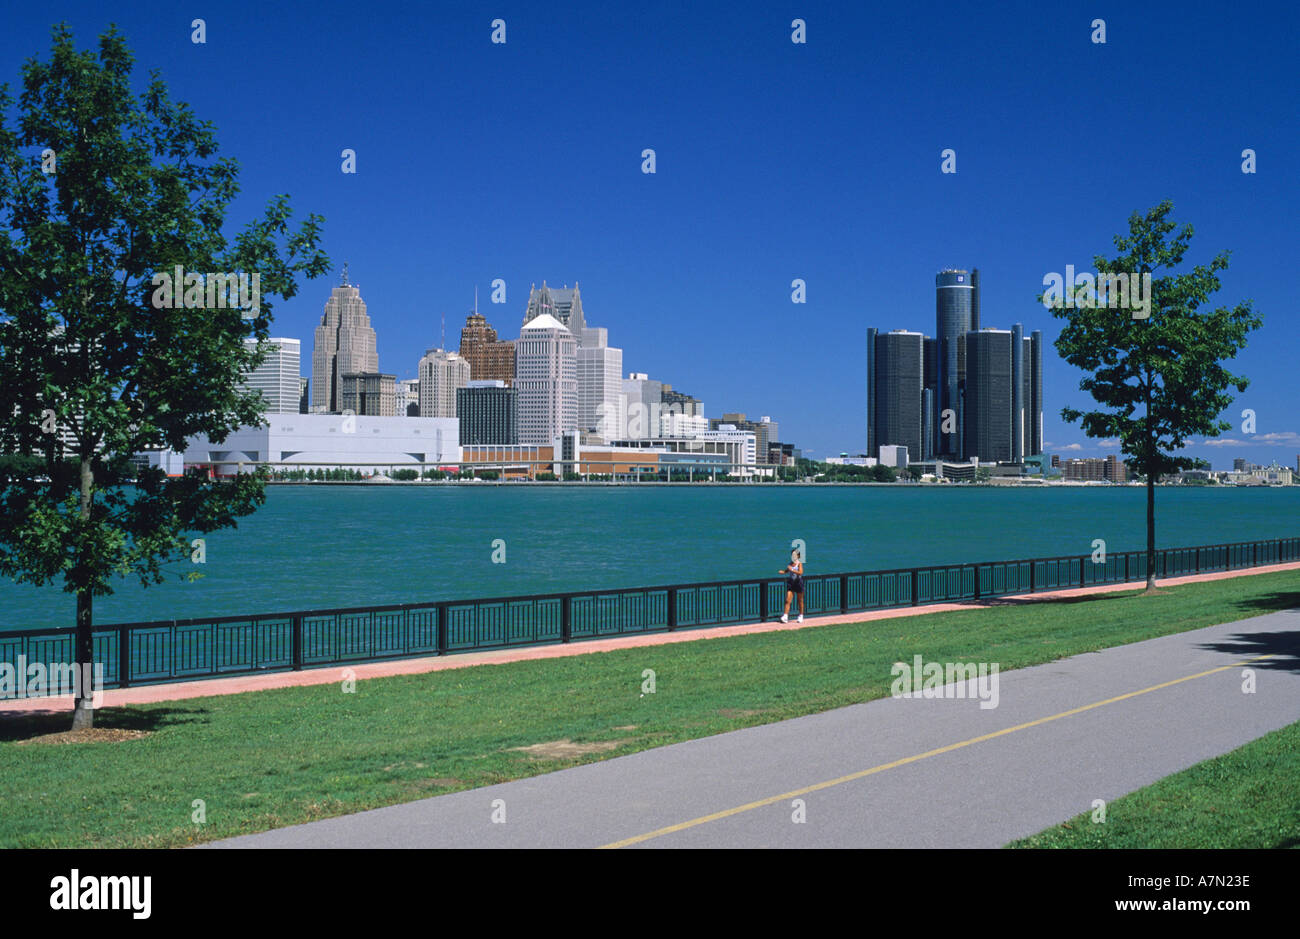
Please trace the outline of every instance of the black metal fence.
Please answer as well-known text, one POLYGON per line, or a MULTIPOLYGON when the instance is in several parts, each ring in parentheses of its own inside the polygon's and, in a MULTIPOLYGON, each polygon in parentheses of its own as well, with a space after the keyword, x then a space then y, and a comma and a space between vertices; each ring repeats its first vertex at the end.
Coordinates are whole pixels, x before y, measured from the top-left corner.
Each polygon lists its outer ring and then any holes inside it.
MULTIPOLYGON (((764 621, 778 617, 784 605, 785 581, 782 577, 613 590, 147 622, 100 626, 93 631, 94 661, 103 663, 104 688, 356 663, 764 621)), ((805 605, 808 615, 861 612, 955 601, 970 601, 1072 587, 1145 580, 1147 563, 1146 551, 1105 554, 1104 563, 1087 555, 805 576, 805 605)), ((1300 537, 1156 551, 1157 578, 1236 569, 1300 560, 1300 537)), ((7 662, 14 672, 41 662, 47 672, 73 660, 74 628, 0 631, 0 669, 7 662)), ((24 696, 21 684, 7 696, 24 696)))

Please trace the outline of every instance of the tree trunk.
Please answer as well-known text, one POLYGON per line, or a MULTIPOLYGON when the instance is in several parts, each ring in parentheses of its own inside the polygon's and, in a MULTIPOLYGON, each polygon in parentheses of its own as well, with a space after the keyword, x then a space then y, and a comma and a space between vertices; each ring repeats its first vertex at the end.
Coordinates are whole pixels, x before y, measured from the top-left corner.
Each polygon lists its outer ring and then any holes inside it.
POLYGON ((1155 537, 1155 476, 1154 472, 1148 472, 1147 479, 1147 582, 1146 589, 1148 593, 1156 590, 1156 560, 1155 537))
MULTIPOLYGON (((72 730, 88 729, 93 726, 92 698, 94 690, 86 679, 93 674, 92 612, 93 608, 93 597, 89 585, 83 584, 77 592, 76 634, 74 646, 74 655, 76 674, 80 680, 75 685, 77 696, 74 705, 72 730)), ((83 456, 81 460, 81 493, 79 517, 84 521, 90 520, 93 479, 90 459, 83 456)))

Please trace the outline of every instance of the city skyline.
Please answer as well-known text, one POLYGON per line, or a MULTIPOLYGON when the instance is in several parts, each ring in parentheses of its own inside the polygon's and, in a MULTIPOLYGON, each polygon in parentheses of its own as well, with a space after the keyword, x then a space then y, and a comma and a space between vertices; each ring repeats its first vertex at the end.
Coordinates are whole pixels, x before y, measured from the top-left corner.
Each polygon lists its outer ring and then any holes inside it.
MULTIPOLYGON (((724 409, 778 415, 810 457, 862 449, 862 326, 869 321, 929 333, 934 319, 928 279, 946 267, 977 262, 984 278, 982 319, 1044 331, 1045 450, 1097 455, 1114 449, 1061 420, 1059 409, 1089 401, 1052 346, 1060 325, 1036 300, 1046 272, 1089 267, 1133 213, 1171 197, 1177 220, 1196 226, 1188 264, 1233 250, 1216 302, 1252 298, 1266 321, 1233 366, 1253 382, 1225 415, 1235 429, 1187 454, 1221 460, 1230 452, 1263 464, 1299 450, 1300 428, 1289 406, 1294 312, 1286 280, 1300 200, 1284 164, 1297 142, 1289 48, 1296 12, 1244 8, 1220 31, 1171 2, 1111 15, 1106 45, 1089 42, 1091 11, 1047 17, 1021 9, 944 8, 946 31, 979 57, 918 35, 906 9, 839 9, 817 2, 797 12, 808 24, 806 45, 790 43, 790 10, 761 4, 734 18, 704 9, 685 21, 667 10, 625 10, 612 22, 588 2, 510 13, 507 44, 489 42, 491 11, 480 8, 373 13, 339 34, 336 6, 234 4, 208 15, 206 45, 190 43, 189 20, 146 4, 114 13, 140 64, 162 69, 172 94, 216 126, 223 153, 241 161, 241 190, 229 218, 250 218, 273 193, 288 192, 297 211, 324 214, 325 247, 336 269, 347 259, 383 329, 378 356, 399 379, 414 378, 418 353, 435 344, 441 316, 459 317, 478 287, 481 313, 507 336, 515 330, 531 285, 556 272, 578 281, 625 354, 624 370, 661 377, 724 409), (1089 145, 1060 119, 1092 105, 1107 108, 1106 126, 1126 128, 1124 147, 1089 145), (540 53, 559 47, 582 48, 595 81, 535 66, 540 53), (1162 106, 1189 88, 1202 89, 1211 106, 1196 110, 1162 106), (349 68, 335 73, 315 68, 321 50, 347 50, 349 68), (959 95, 966 120, 934 121, 934 104, 959 95), (339 171, 344 148, 356 151, 357 174, 339 171), (641 173, 643 149, 656 149, 657 173, 641 173), (1258 173, 1240 171, 1246 148, 1258 153, 1258 173), (956 174, 940 172, 945 148, 956 151, 956 174), (806 282, 806 304, 790 302, 795 279, 806 282), (1256 412, 1255 433, 1241 432, 1244 409, 1256 412), (238 48, 239 70, 213 68, 238 48), (505 304, 491 302, 497 280, 505 285, 505 304)), ((9 10, 0 57, 15 64, 47 47, 51 21, 66 19, 86 48, 108 23, 98 4, 73 2, 9 10)), ((276 307, 273 334, 309 339, 331 274, 276 307)))

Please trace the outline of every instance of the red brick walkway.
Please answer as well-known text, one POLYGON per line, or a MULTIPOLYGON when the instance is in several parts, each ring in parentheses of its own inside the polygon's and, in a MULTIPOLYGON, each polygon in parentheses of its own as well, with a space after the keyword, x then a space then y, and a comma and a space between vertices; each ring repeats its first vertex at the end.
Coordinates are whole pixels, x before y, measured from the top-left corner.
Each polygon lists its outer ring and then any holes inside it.
MULTIPOLYGON (((743 635, 803 629, 836 624, 864 622, 999 605, 1014 602, 1029 602, 1141 588, 1145 581, 1122 584, 1110 584, 998 598, 988 602, 946 603, 835 615, 806 617, 804 624, 772 622, 692 629, 678 632, 634 635, 545 646, 491 650, 442 656, 249 675, 133 687, 103 692, 103 707, 160 702, 279 688, 340 682, 345 667, 358 679, 422 673, 484 665, 591 654, 619 649, 661 645, 743 635)), ((73 697, 65 696, 0 701, 0 715, 68 712, 73 706, 73 697)), ((1160 587, 1300 569, 1300 561, 1240 570, 1208 573, 1159 580, 1160 587)))

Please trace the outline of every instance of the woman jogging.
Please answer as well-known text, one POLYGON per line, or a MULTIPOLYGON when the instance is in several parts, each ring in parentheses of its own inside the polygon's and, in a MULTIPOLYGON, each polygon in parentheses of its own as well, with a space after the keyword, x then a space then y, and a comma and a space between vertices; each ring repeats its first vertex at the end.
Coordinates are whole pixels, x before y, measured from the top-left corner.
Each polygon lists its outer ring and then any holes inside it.
POLYGON ((781 623, 787 623, 793 594, 797 594, 799 598, 799 614, 796 622, 802 623, 804 611, 804 586, 803 579, 804 567, 798 548, 791 551, 791 559, 786 568, 779 572, 786 575, 786 594, 784 610, 781 617, 781 623))

